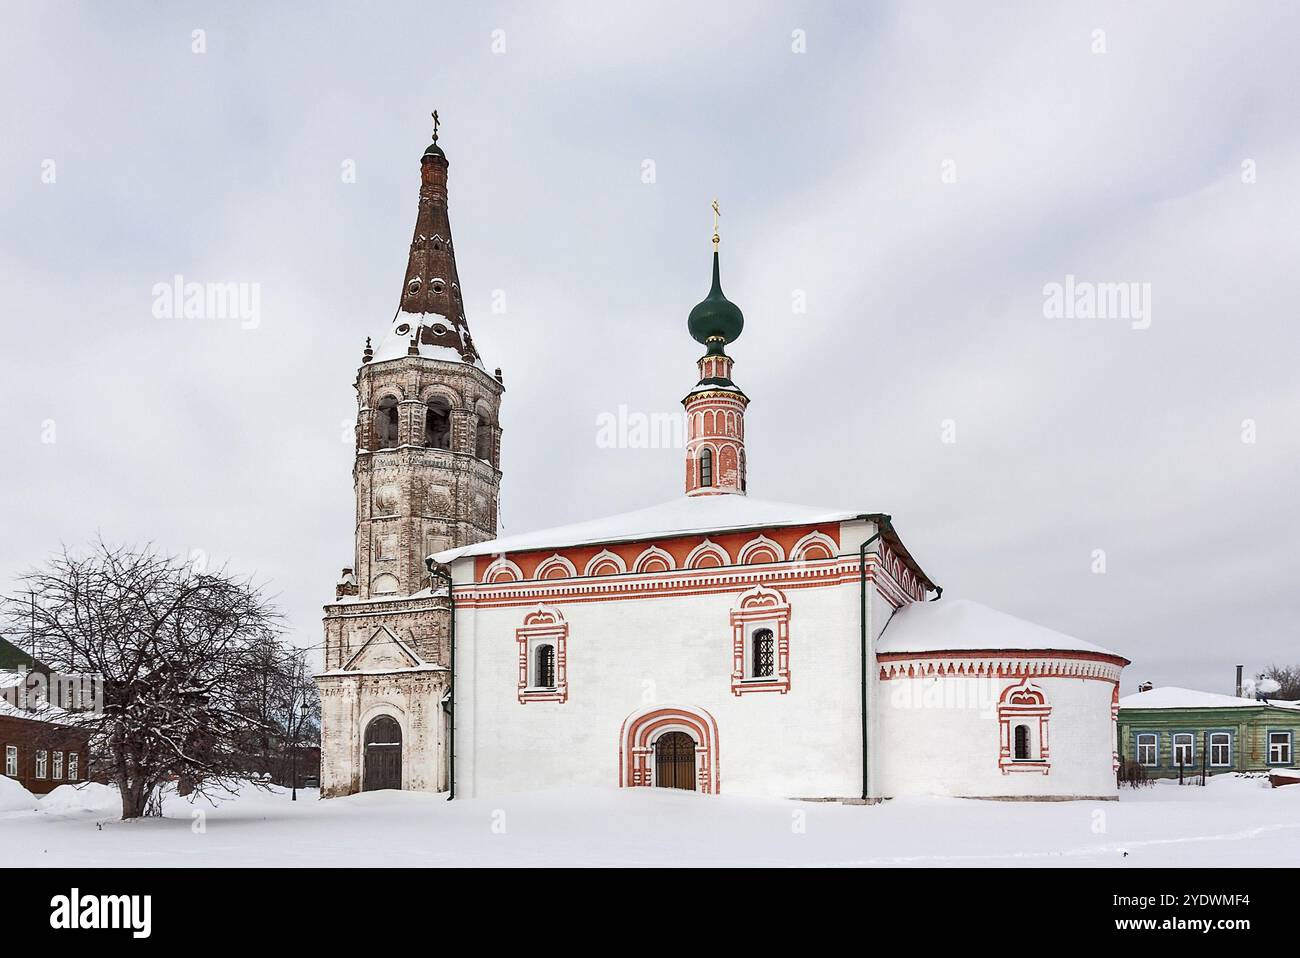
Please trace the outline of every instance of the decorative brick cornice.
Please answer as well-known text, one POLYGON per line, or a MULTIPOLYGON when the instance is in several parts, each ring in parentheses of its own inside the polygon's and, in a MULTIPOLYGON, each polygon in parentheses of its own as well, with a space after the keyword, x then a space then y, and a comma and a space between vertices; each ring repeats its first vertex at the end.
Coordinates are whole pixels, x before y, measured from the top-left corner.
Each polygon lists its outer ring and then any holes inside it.
MULTIPOLYGON (((457 585, 455 591, 457 608, 479 608, 525 606, 541 603, 563 603, 636 600, 688 595, 731 594, 763 584, 784 589, 828 587, 858 582, 858 558, 837 558, 756 565, 669 570, 650 573, 630 573, 610 576, 539 580, 485 582, 457 585)), ((868 555, 867 580, 875 582, 879 568, 873 555, 868 555)))

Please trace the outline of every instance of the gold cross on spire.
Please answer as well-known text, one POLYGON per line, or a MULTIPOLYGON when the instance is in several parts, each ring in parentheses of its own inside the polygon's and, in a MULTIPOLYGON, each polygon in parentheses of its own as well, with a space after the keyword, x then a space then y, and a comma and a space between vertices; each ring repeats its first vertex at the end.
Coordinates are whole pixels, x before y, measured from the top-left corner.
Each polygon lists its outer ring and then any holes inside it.
POLYGON ((719 201, 715 198, 712 203, 713 219, 713 232, 712 241, 715 252, 718 250, 720 239, 718 228, 718 223, 720 215, 719 201))
POLYGON ((433 142, 436 143, 438 138, 439 120, 439 115, 437 110, 435 109, 432 114, 433 124, 433 142))

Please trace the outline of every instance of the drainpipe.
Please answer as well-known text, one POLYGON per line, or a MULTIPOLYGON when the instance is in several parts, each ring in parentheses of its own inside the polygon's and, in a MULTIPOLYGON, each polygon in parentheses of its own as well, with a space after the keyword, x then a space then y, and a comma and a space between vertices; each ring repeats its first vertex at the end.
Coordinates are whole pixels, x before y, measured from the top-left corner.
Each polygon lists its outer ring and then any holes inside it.
POLYGON ((432 579, 446 580, 450 613, 449 638, 449 663, 450 669, 448 695, 449 728, 448 801, 453 800, 455 796, 455 699, 454 688, 455 684, 456 626, 456 616, 452 575, 448 572, 435 571, 433 559, 426 556, 426 567, 432 579))
MULTIPOLYGON (((868 699, 869 661, 868 649, 869 639, 868 597, 865 560, 868 548, 887 531, 892 528, 892 517, 887 514, 861 514, 857 519, 871 521, 877 525, 877 532, 863 542, 859 549, 861 688, 862 784, 861 799, 865 802, 869 797, 869 724, 868 699)), ((936 595, 931 601, 936 601, 942 596, 943 588, 935 585, 936 595)))
POLYGON ((875 522, 878 531, 862 543, 859 550, 861 691, 862 789, 861 799, 865 802, 869 796, 869 745, 868 674, 869 664, 868 647, 869 639, 868 598, 865 560, 868 547, 883 535, 884 531, 890 527, 893 518, 885 514, 873 514, 860 517, 875 522))

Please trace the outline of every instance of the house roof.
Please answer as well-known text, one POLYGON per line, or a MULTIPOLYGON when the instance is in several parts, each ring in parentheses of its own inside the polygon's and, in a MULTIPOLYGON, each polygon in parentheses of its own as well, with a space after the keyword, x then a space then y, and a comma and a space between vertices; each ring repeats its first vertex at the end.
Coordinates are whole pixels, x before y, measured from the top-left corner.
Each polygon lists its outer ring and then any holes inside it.
POLYGON ((1120 699, 1121 708, 1146 709, 1195 709, 1218 708, 1252 708, 1270 706, 1296 710, 1297 704, 1278 700, 1267 702, 1258 700, 1170 686, 1166 686, 1128 695, 1120 699))
POLYGON ((44 672, 49 672, 49 667, 12 642, 0 637, 0 670, 20 671, 25 672, 32 670, 44 672))
MULTIPOLYGON (((759 499, 746 495, 721 494, 702 496, 683 496, 643 509, 598 519, 500 538, 437 553, 431 558, 443 564, 469 556, 493 555, 545 549, 659 539, 667 537, 718 533, 787 526, 812 525, 866 518, 875 515, 858 510, 831 509, 759 499)), ((908 563, 923 582, 932 589, 936 587, 903 546, 891 527, 883 537, 908 563)))
POLYGON ((1013 616, 968 599, 944 599, 940 601, 908 603, 894 614, 876 645, 877 654, 952 651, 1054 651, 1087 652, 1127 660, 1111 650, 1013 616))

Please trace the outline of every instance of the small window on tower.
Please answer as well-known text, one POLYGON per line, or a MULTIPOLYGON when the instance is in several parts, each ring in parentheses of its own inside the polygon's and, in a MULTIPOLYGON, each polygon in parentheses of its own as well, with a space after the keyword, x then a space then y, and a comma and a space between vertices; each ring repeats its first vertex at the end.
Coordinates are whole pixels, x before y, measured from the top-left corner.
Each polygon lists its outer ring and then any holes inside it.
POLYGON ((700 454, 700 485, 703 487, 711 487, 713 484, 713 459, 711 450, 705 447, 700 454))
POLYGON ((490 424, 482 419, 478 419, 476 427, 476 458, 485 461, 491 462, 493 444, 490 424))
POLYGON ((395 448, 398 443, 398 402, 395 397, 389 396, 381 400, 377 409, 375 426, 376 434, 376 448, 381 449, 395 448))
POLYGON ((427 446, 434 448, 449 449, 451 445, 451 430, 450 405, 445 398, 435 396, 429 401, 426 413, 425 440, 427 446))

